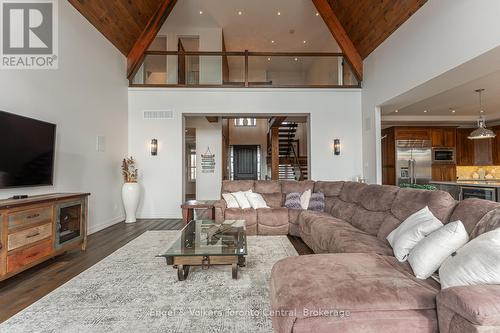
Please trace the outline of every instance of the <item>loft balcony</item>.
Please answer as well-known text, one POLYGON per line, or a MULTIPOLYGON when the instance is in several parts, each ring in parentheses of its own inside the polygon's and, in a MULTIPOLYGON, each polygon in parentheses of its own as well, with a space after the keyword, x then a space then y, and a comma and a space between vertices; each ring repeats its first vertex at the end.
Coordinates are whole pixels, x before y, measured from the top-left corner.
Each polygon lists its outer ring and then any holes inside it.
POLYGON ((216 51, 212 52, 202 51, 150 51, 145 52, 142 63, 130 76, 130 87, 207 88, 360 88, 360 81, 356 76, 349 63, 342 53, 254 52, 247 51, 237 52, 216 51))

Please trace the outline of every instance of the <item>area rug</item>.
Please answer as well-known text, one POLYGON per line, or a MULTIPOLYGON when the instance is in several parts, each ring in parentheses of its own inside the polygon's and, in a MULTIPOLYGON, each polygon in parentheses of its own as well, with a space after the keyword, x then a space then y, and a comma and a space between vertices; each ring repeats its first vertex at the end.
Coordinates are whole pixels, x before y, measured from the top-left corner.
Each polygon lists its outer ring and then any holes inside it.
POLYGON ((0 325, 0 332, 160 332, 167 333, 204 332, 272 332, 268 289, 271 269, 275 262, 286 257, 298 255, 286 236, 248 236, 248 254, 246 267, 240 268, 238 281, 231 279, 231 266, 217 266, 203 272, 200 268, 192 268, 186 281, 178 281, 176 271, 161 258, 154 257, 176 239, 179 231, 148 231, 0 325))

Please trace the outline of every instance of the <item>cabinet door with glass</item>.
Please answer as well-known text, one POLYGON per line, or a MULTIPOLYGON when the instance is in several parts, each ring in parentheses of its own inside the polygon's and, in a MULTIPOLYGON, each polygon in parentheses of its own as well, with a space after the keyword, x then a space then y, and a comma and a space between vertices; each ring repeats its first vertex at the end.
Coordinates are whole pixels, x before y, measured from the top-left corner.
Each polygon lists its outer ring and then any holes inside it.
POLYGON ((56 205, 56 240, 55 244, 56 248, 60 248, 77 241, 84 239, 85 233, 83 221, 86 219, 84 215, 86 211, 85 206, 85 200, 79 200, 77 201, 67 202, 56 205))

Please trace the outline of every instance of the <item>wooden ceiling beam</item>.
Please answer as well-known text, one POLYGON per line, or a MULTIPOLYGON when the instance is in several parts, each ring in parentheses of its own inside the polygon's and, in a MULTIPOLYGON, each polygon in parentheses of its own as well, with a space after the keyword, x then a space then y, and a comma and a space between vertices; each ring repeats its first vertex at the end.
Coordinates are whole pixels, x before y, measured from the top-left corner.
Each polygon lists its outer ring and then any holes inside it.
POLYGON ((178 0, 163 0, 159 7, 149 21, 137 40, 135 42, 127 57, 127 78, 131 79, 138 69, 144 58, 144 54, 151 44, 157 35, 159 31, 173 9, 177 1, 178 0))
POLYGON ((340 21, 327 0, 312 0, 316 8, 335 39, 339 45, 347 60, 350 64, 356 77, 361 81, 363 78, 363 61, 359 53, 342 25, 340 21))

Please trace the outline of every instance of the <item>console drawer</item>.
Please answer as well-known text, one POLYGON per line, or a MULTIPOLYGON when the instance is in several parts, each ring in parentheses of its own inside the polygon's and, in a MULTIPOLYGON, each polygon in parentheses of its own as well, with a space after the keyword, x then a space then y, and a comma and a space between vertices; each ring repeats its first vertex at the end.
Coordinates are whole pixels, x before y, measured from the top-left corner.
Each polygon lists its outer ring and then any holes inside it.
POLYGON ((25 245, 33 243, 48 237, 52 237, 52 224, 48 223, 43 225, 23 230, 13 233, 8 235, 8 251, 10 251, 25 245))
POLYGON ((8 215, 8 228, 13 229, 19 227, 26 226, 32 224, 42 223, 45 221, 48 223, 52 221, 53 209, 50 205, 49 207, 44 207, 33 209, 12 213, 8 215))
POLYGON ((52 241, 51 239, 48 239, 36 245, 19 251, 14 253, 7 256, 7 273, 13 272, 18 270, 38 260, 51 254, 53 250, 52 241))

